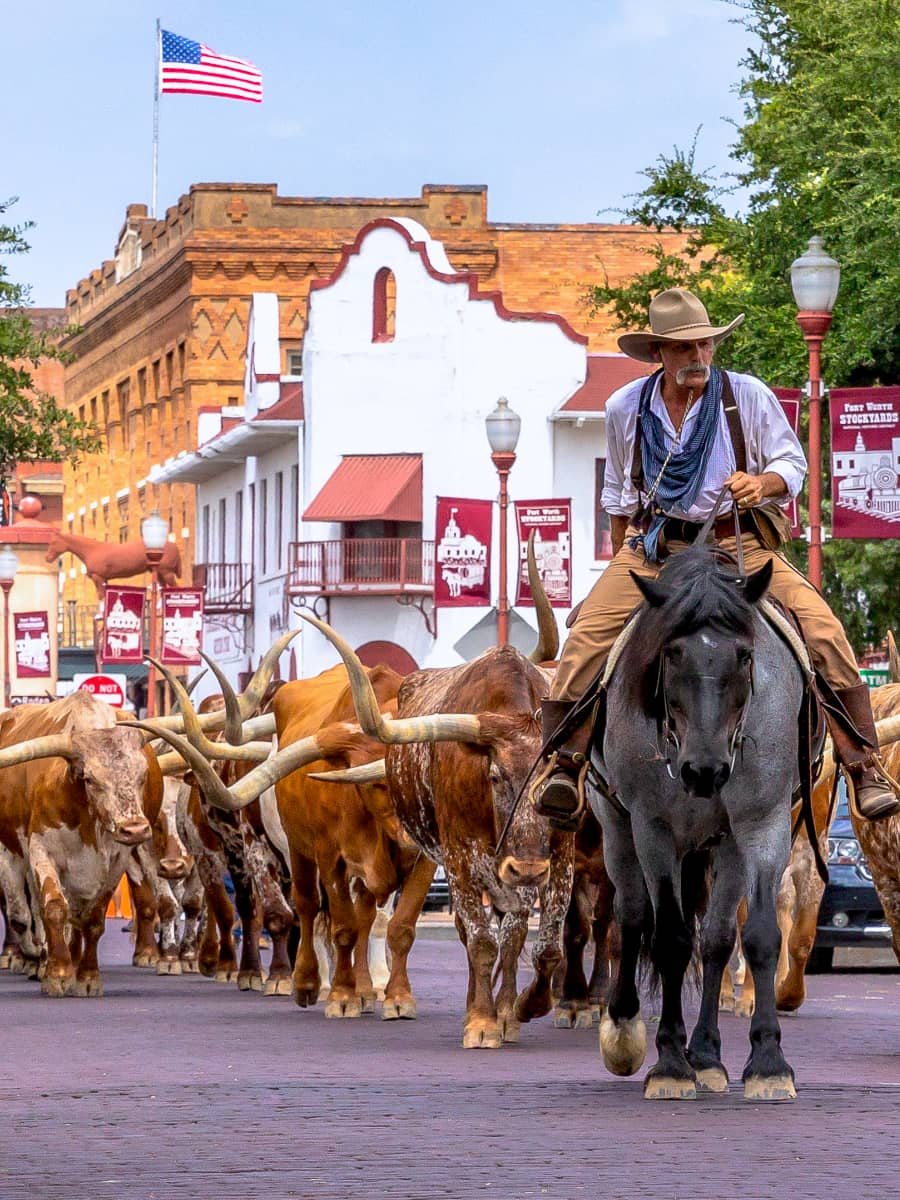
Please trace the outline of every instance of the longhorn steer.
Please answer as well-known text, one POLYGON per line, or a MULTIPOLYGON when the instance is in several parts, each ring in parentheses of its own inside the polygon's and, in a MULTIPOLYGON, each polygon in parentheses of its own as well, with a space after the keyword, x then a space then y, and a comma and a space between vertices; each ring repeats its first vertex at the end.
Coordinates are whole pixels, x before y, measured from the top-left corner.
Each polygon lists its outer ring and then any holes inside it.
POLYGON ((514 808, 515 799, 530 778, 539 756, 541 737, 535 713, 549 688, 549 677, 510 646, 494 648, 467 665, 416 672, 407 678, 399 691, 397 721, 384 720, 363 668, 350 648, 325 624, 304 616, 333 642, 349 669, 362 728, 389 745, 384 768, 400 825, 426 855, 445 866, 454 904, 457 929, 468 954, 470 979, 462 1046, 493 1048, 518 1039, 519 1023, 546 1014, 552 1006, 551 980, 562 957, 561 939, 573 878, 573 835, 552 830, 527 801, 514 808), (528 919, 538 895, 541 904, 539 929, 533 954, 535 979, 517 999, 515 965, 527 934, 528 919), (486 892, 500 924, 496 935, 482 902, 486 892), (492 976, 499 952, 502 982, 495 1002, 492 976))
POLYGON ((102 994, 96 946, 104 930, 106 907, 136 845, 148 840, 161 803, 162 780, 152 752, 144 749, 140 735, 118 723, 113 708, 81 691, 48 705, 21 706, 0 719, 0 839, 7 848, 14 847, 25 864, 37 898, 47 940, 47 967, 41 987, 50 996, 102 994), (67 941, 67 927, 72 930, 71 942, 67 941))

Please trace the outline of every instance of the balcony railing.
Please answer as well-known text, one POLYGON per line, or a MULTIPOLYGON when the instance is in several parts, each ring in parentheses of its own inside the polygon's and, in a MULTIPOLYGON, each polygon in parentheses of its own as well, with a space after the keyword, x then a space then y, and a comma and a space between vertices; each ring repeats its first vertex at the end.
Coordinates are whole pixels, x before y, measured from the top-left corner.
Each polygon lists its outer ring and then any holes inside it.
POLYGON ((420 539, 345 539, 319 542, 293 542, 289 544, 288 594, 316 593, 328 595, 351 594, 399 594, 408 593, 431 594, 434 583, 434 542, 420 539))
POLYGON ((252 611, 252 566, 245 563, 201 563, 193 565, 192 586, 205 588, 204 611, 208 613, 248 613, 252 611))

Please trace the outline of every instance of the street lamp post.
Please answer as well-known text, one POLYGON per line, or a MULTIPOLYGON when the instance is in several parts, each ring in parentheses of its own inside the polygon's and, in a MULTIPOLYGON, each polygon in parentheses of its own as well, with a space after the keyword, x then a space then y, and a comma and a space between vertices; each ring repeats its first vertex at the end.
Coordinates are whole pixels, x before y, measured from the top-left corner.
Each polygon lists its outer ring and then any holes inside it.
POLYGON ((810 531, 808 578, 820 590, 822 585, 822 522, 821 509, 822 487, 821 420, 821 346, 832 321, 832 311, 837 295, 840 279, 840 265, 824 252, 822 238, 815 236, 810 239, 807 250, 791 264, 791 286, 798 309, 797 319, 807 345, 809 362, 809 488, 808 492, 810 531))
POLYGON ((6 545, 0 549, 0 586, 3 592, 4 667, 3 690, 3 703, 6 708, 10 708, 11 690, 10 627, 9 600, 9 594, 13 585, 18 567, 18 558, 14 550, 10 546, 6 545))
MULTIPOLYGON (((141 533, 151 571, 151 598, 149 644, 149 653, 155 656, 158 652, 157 639, 158 567, 163 555, 168 537, 169 529, 168 522, 155 510, 141 521, 141 533)), ((156 670, 151 662, 148 666, 147 689, 147 717, 156 716, 156 670)))
POLYGON ((499 397, 496 409, 486 417, 486 431, 492 453, 491 457, 499 477, 499 588, 497 638, 499 646, 508 643, 509 606, 507 590, 507 544, 508 476, 516 460, 515 451, 521 427, 521 418, 510 408, 506 397, 499 397))

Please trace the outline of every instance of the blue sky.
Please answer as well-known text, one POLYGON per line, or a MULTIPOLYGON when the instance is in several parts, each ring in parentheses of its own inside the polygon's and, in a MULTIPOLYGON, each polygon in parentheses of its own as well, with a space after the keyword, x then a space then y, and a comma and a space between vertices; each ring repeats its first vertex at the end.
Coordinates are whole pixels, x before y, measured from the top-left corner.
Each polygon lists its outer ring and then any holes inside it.
POLYGON ((260 0, 254 5, 226 0, 83 0, 33 0, 4 14, 4 76, 8 102, 0 169, 0 198, 20 197, 5 222, 35 221, 29 255, 4 261, 13 280, 31 285, 34 305, 62 306, 66 290, 112 255, 128 203, 150 202, 155 19, 165 28, 258 64, 266 95, 261 106, 215 98, 168 95, 160 98, 159 208, 162 212, 195 182, 275 182, 284 196, 418 196, 423 183, 487 184, 490 220, 520 222, 614 221, 626 195, 641 189, 640 170, 677 145, 687 149, 699 125, 698 165, 724 171, 742 105, 735 91, 749 37, 728 0, 352 0, 318 3, 260 0))

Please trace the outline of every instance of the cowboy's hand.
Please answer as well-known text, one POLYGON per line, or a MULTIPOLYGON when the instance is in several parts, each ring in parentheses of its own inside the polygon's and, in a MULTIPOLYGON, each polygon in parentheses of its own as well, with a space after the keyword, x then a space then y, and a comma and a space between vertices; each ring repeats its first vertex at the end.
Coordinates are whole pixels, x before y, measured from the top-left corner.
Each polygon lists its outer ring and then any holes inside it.
POLYGON ((781 477, 772 472, 759 475, 752 475, 745 472, 736 471, 725 481, 739 507, 743 509, 754 507, 767 497, 783 494, 786 490, 784 482, 781 477))

